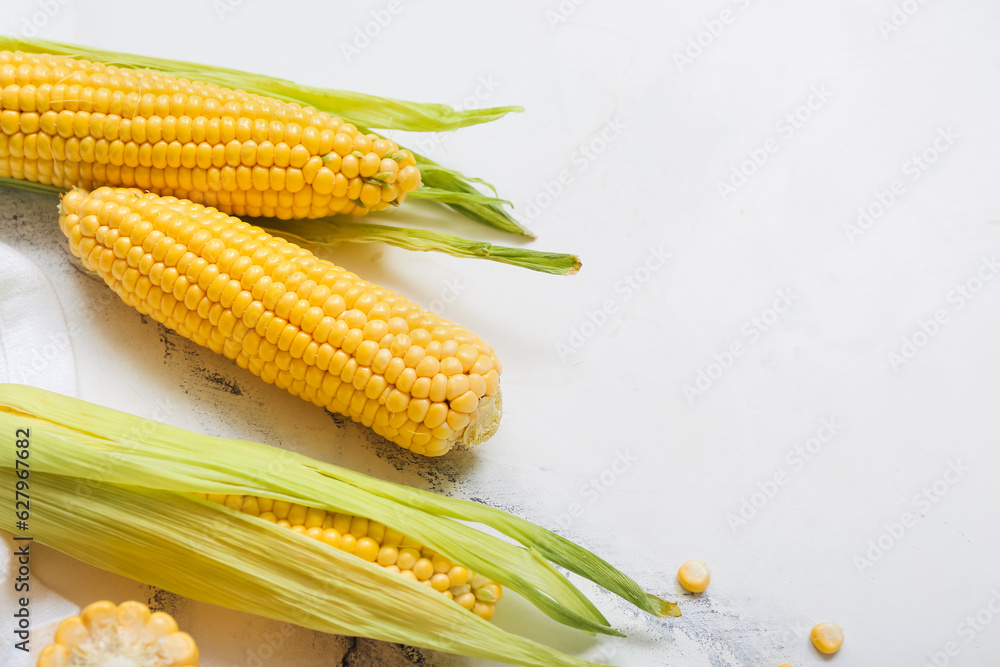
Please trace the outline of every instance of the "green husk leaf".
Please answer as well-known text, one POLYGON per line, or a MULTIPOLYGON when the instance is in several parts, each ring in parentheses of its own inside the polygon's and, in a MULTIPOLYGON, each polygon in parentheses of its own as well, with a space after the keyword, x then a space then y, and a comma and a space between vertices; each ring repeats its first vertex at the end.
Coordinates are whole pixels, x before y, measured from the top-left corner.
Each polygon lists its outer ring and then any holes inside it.
POLYGON ((5 177, 0 177, 0 186, 12 188, 42 194, 58 195, 66 192, 69 190, 57 186, 30 181, 5 177))
POLYGON ((466 239, 452 234, 430 230, 398 227, 350 221, 342 222, 336 218, 288 221, 271 219, 255 221, 268 232, 296 243, 315 246, 329 246, 344 242, 364 243, 379 242, 414 251, 436 251, 458 257, 486 259, 550 274, 565 275, 576 273, 581 266, 580 258, 571 254, 546 252, 514 247, 499 246, 484 242, 466 239))
MULTIPOLYGON (((567 275, 576 273, 581 266, 579 258, 571 254, 544 252, 521 248, 494 245, 432 230, 406 228, 330 218, 292 221, 247 218, 251 223, 260 225, 270 233, 305 246, 331 246, 342 242, 365 243, 379 242, 413 251, 435 251, 457 257, 490 260, 554 275, 567 275)), ((65 190, 55 186, 16 179, 0 177, 0 185, 42 194, 62 194, 65 190)))
MULTIPOLYGON (((619 635, 593 605, 542 556, 568 563, 612 592, 634 587, 642 609, 655 608, 633 581, 582 548, 515 517, 472 503, 434 501, 435 495, 384 482, 267 445, 200 435, 39 389, 18 385, 0 385, 0 430, 30 429, 31 450, 23 459, 15 446, 0 448, 1 490, 12 498, 18 470, 27 472, 33 503, 29 532, 36 540, 96 566, 203 601, 331 633, 364 636, 516 664, 581 666, 592 664, 499 629, 420 584, 304 536, 196 497, 196 493, 250 494, 367 517, 406 533, 429 547, 521 594, 554 619, 583 631, 619 635), (521 547, 484 533, 463 522, 482 522, 521 542, 521 547)), ((0 527, 15 532, 15 517, 13 511, 0 517, 0 527)))
POLYGON ((407 195, 409 198, 430 200, 445 203, 461 203, 470 202, 482 204, 509 205, 509 201, 495 197, 479 194, 469 194, 421 186, 407 195))
POLYGON ((353 123, 375 128, 422 132, 436 132, 452 130, 496 120, 511 112, 522 112, 523 108, 514 106, 461 110, 443 104, 410 102, 349 91, 325 89, 302 85, 288 80, 203 64, 109 51, 73 44, 46 40, 0 36, 0 50, 7 50, 68 56, 133 68, 145 68, 178 76, 217 84, 308 106, 348 119, 353 123))
MULTIPOLYGON (((79 45, 44 40, 0 36, 0 49, 69 56, 134 68, 144 68, 194 80, 213 83, 308 106, 349 120, 365 133, 373 128, 423 132, 447 131, 496 120, 509 113, 524 111, 520 106, 510 106, 481 109, 458 110, 446 105, 409 102, 341 90, 330 90, 300 85, 287 80, 202 64, 108 51, 79 45)), ((442 168, 432 161, 414 152, 424 183, 433 189, 453 193, 446 205, 472 219, 498 229, 528 236, 534 236, 498 204, 486 204, 476 201, 474 196, 479 194, 471 183, 478 183, 493 187, 480 179, 467 177, 457 171, 442 168)))
POLYGON ((433 193, 441 193, 439 197, 435 194, 424 198, 440 201, 469 218, 500 230, 535 238, 534 233, 520 223, 503 208, 509 202, 484 202, 480 199, 483 195, 470 183, 475 182, 487 186, 496 194, 495 187, 481 179, 467 177, 457 171, 443 167, 425 157, 414 153, 421 174, 422 184, 433 193))

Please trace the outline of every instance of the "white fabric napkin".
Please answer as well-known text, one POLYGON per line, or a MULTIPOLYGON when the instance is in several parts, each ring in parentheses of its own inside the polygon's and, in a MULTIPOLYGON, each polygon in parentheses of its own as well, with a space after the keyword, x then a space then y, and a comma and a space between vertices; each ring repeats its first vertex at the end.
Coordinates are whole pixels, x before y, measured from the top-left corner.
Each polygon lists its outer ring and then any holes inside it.
MULTIPOLYGON (((77 388, 72 340, 55 290, 42 271, 23 254, 0 242, 0 381, 30 385, 75 397, 77 388)), ((35 665, 39 652, 49 643, 60 620, 79 611, 77 606, 50 590, 40 581, 32 568, 28 592, 16 592, 19 563, 13 555, 16 546, 11 534, 0 530, 0 544, 0 666, 5 667, 29 667, 35 665), (18 651, 14 613, 19 609, 18 598, 23 596, 29 598, 30 630, 29 652, 18 651)), ((12 446, 12 434, 0 434, 0 446, 12 446)), ((12 507, 0 506, 0 511, 13 511, 12 507)))

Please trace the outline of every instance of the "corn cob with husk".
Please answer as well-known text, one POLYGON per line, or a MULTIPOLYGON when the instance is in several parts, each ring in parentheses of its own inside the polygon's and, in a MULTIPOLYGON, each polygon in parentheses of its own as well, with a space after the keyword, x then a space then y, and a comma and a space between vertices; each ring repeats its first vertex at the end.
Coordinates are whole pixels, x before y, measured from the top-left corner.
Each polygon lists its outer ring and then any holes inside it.
POLYGON ((452 562, 446 557, 395 530, 361 516, 329 512, 319 509, 265 497, 217 494, 197 494, 205 499, 225 506, 236 511, 265 520, 364 559, 401 575, 429 586, 485 620, 490 620, 495 612, 495 605, 502 598, 502 587, 485 577, 452 562))
MULTIPOLYGON (((239 90, 347 119, 366 135, 374 128, 416 132, 442 132, 496 120, 508 113, 522 111, 521 107, 513 106, 459 110, 440 104, 410 102, 346 91, 321 89, 302 85, 286 80, 206 65, 96 49, 84 46, 43 40, 0 36, 0 50, 19 51, 32 54, 65 56, 163 74, 193 81, 200 81, 235 90, 239 90)), ((411 193, 413 197, 440 202, 475 220, 498 229, 528 236, 533 235, 509 215, 503 207, 511 205, 505 200, 482 195, 472 184, 492 186, 478 178, 471 178, 436 163, 411 151, 421 175, 423 186, 411 193)))
MULTIPOLYGON (((676 605, 644 592, 636 583, 595 555, 561 537, 500 510, 386 482, 266 445, 200 435, 45 391, 19 385, 0 385, 0 432, 28 431, 30 455, 18 456, 14 447, 0 448, 0 491, 12 498, 17 481, 28 483, 33 504, 28 530, 37 541, 96 566, 191 598, 326 632, 367 637, 521 665, 578 667, 591 664, 498 628, 439 591, 365 558, 245 511, 246 497, 267 499, 369 520, 396 532, 524 597, 553 619, 586 632, 619 635, 596 608, 553 564, 591 580, 645 611, 658 616, 679 614, 676 605), (240 511, 200 494, 244 497, 240 511), (479 523, 509 538, 513 543, 472 527, 479 523)), ((14 513, 0 514, 0 527, 16 531, 14 513)))
POLYGON ((39 653, 37 667, 198 667, 199 654, 194 640, 188 633, 180 631, 174 618, 165 612, 152 612, 144 603, 129 601, 117 605, 109 601, 99 601, 88 605, 77 615, 71 616, 61 621, 55 633, 54 641, 39 653))
POLYGON ((479 257, 554 274, 576 273, 580 264, 576 256, 491 245, 432 230, 341 222, 337 213, 360 214, 398 204, 408 196, 439 201, 489 226, 531 236, 502 208, 507 202, 480 194, 464 176, 423 158, 372 132, 362 124, 406 130, 440 131, 493 120, 518 107, 459 111, 440 105, 411 103, 339 91, 327 91, 225 69, 96 50, 53 42, 0 37, 0 184, 46 192, 60 192, 72 187, 135 186, 208 204, 237 215, 268 216, 262 222, 313 243, 382 242, 413 250, 434 250, 462 257, 479 257), (346 122, 336 115, 350 114, 356 123, 346 122), (416 188, 423 175, 429 187, 416 188), (312 222, 282 225, 288 219, 312 222))
POLYGON ((59 222, 73 253, 102 278, 126 303, 197 343, 223 355, 267 381, 320 406, 348 416, 412 452, 437 457, 456 445, 469 446, 489 438, 498 427, 501 411, 499 383, 500 363, 491 345, 464 329, 295 245, 203 205, 129 189, 102 188, 90 193, 75 190, 63 197, 59 222))
POLYGON ((0 51, 0 175, 64 187, 134 186, 206 204, 234 214, 282 218, 318 218, 341 213, 359 215, 400 203, 421 183, 414 156, 391 141, 360 132, 352 123, 299 105, 155 72, 124 68, 62 56, 0 51))

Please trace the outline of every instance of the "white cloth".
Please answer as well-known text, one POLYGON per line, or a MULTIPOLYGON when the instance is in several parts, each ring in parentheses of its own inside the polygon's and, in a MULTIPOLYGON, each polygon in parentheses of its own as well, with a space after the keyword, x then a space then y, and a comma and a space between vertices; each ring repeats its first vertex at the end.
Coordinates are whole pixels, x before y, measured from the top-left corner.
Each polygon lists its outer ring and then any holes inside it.
MULTIPOLYGON (((0 381, 31 385, 75 397, 77 388, 72 341, 56 292, 42 271, 26 257, 7 245, 0 243, 0 381)), ((0 531, 3 538, 0 542, 0 666, 5 667, 29 667, 36 664, 39 651, 51 642, 58 621, 79 611, 78 606, 50 590, 41 583, 32 567, 29 591, 17 593, 15 587, 19 564, 12 556, 14 542, 10 533, 0 531), (29 597, 30 627, 29 653, 15 649, 15 620, 13 614, 19 609, 18 600, 22 596, 29 597)), ((0 434, 0 446, 10 446, 10 434, 0 434)), ((33 542, 31 552, 37 553, 33 542)), ((5 506, 1 511, 13 511, 5 506)))

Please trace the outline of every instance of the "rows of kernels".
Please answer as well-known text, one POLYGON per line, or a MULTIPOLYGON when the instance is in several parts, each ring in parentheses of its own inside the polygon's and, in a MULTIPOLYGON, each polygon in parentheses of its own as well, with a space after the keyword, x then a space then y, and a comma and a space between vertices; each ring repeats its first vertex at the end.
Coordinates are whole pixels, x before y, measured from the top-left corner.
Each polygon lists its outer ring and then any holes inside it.
POLYGON ((419 185, 420 175, 412 153, 327 114, 295 104, 148 71, 129 70, 60 56, 0 52, 0 161, 0 175, 33 180, 62 187, 106 185, 136 187, 204 203, 240 215, 264 215, 285 218, 317 217, 339 213, 361 214, 397 204, 419 185))
POLYGON ((109 601, 100 601, 88 605, 77 615, 62 620, 55 632, 54 643, 47 646, 39 653, 38 667, 89 667, 95 665, 146 665, 162 667, 198 667, 199 655, 194 640, 187 633, 179 631, 176 621, 165 612, 152 613, 146 605, 133 600, 117 605, 109 601))
POLYGON ((264 497, 220 494, 203 494, 203 498, 243 513, 261 518, 325 543, 430 586, 486 620, 492 618, 495 606, 502 596, 502 587, 488 579, 452 562, 447 558, 392 529, 362 517, 332 512, 264 497))
POLYGON ((99 189, 88 195, 78 191, 65 195, 60 223, 73 251, 92 270, 97 271, 124 301, 184 336, 232 359, 266 381, 334 412, 345 414, 417 454, 438 455, 447 452, 498 391, 500 364, 491 347, 476 336, 391 292, 241 221, 196 204, 130 190, 99 189))

